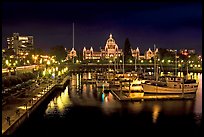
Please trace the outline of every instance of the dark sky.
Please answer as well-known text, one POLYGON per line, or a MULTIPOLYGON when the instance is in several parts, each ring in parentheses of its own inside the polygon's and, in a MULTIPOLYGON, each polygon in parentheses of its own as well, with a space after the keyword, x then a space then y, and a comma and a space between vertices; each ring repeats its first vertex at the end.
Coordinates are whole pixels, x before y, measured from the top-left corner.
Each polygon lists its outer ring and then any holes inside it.
POLYGON ((152 48, 155 43, 157 47, 178 49, 183 48, 194 48, 197 53, 201 54, 202 48, 202 19, 201 21, 202 13, 202 7, 200 2, 186 2, 188 3, 181 2, 177 3, 173 2, 160 3, 162 2, 147 3, 137 2, 94 2, 66 2, 43 2, 4 2, 2 5, 3 9, 2 14, 2 44, 3 48, 6 47, 6 37, 12 36, 14 32, 18 32, 21 35, 30 35, 34 36, 34 46, 47 49, 56 45, 64 45, 67 49, 72 49, 72 23, 75 22, 75 50, 82 50, 83 46, 90 48, 91 46, 98 51, 100 47, 104 48, 107 39, 112 32, 113 37, 120 48, 123 48, 126 37, 129 38, 130 43, 133 48, 139 47, 142 52, 148 48, 152 48))

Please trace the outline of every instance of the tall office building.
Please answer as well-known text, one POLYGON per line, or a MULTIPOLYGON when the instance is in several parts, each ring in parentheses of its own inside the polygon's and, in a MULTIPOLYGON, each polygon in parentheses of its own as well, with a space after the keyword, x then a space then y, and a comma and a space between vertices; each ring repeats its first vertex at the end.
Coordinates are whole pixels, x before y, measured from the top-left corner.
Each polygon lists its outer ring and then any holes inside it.
POLYGON ((13 49, 16 55, 28 55, 28 54, 33 48, 33 36, 19 36, 19 33, 13 33, 13 36, 12 37, 8 37, 7 39, 7 43, 8 49, 13 49))

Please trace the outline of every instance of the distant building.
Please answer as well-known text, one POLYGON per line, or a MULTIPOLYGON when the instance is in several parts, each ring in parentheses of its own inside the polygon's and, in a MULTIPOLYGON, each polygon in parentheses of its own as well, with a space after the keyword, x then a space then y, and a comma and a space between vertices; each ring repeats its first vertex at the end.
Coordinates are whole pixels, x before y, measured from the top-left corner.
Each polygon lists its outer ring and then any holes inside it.
POLYGON ((132 55, 132 56, 138 60, 141 58, 139 58, 140 56, 140 52, 138 46, 137 49, 133 50, 135 49, 131 49, 132 55))
POLYGON ((32 49, 33 51, 33 36, 19 36, 19 33, 13 33, 13 36, 12 37, 8 37, 7 39, 7 43, 8 49, 13 49, 15 54, 17 55, 21 55, 23 56, 28 55, 28 54, 32 49))
POLYGON ((195 49, 180 49, 179 53, 180 52, 182 54, 187 56, 189 54, 195 54, 195 49))
POLYGON ((118 46, 112 36, 112 34, 110 34, 109 38, 106 42, 105 48, 104 49, 100 49, 100 51, 96 52, 98 51, 94 51, 92 47, 90 49, 86 49, 84 46, 83 53, 83 60, 90 59, 100 59, 104 58, 105 59, 112 58, 116 58, 122 55, 122 49, 119 49, 118 46))
POLYGON ((195 54, 195 49, 189 49, 188 52, 190 54, 195 54))
POLYGON ((68 51, 67 60, 74 59, 72 58, 77 57, 77 53, 75 49, 73 47, 71 51, 68 51))
MULTIPOLYGON (((119 49, 119 48, 112 36, 112 34, 110 34, 109 37, 106 42, 104 49, 101 48, 100 51, 94 51, 93 47, 90 47, 89 49, 85 47, 83 49, 83 60, 91 59, 95 60, 106 59, 113 58, 117 58, 123 55, 123 53, 122 49, 119 49)), ((139 48, 137 46, 137 49, 131 49, 132 55, 132 56, 138 60, 145 59, 150 59, 158 52, 158 48, 156 48, 155 53, 150 48, 143 54, 145 55, 141 55, 139 48)), ((72 48, 73 49, 69 52, 68 53, 67 60, 72 59, 73 56, 76 56, 76 51, 72 48)))
POLYGON ((154 50, 153 52, 149 47, 148 51, 146 51, 144 57, 145 55, 145 59, 152 59, 150 58, 154 57, 154 55, 158 53, 158 49, 157 47, 154 54, 154 50))

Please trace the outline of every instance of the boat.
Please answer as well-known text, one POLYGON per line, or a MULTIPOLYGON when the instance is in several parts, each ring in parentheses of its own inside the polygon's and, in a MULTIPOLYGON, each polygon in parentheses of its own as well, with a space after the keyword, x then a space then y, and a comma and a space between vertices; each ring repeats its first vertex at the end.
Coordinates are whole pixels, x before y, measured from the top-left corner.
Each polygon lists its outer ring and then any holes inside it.
POLYGON ((82 79, 82 83, 84 83, 89 84, 87 83, 92 84, 96 83, 96 80, 92 79, 82 79))
POLYGON ((145 93, 154 94, 193 94, 191 93, 195 94, 196 93, 198 88, 198 84, 195 79, 185 79, 184 77, 172 76, 168 76, 158 77, 158 66, 156 65, 154 66, 157 66, 155 74, 155 80, 152 80, 148 83, 144 83, 143 85, 144 91, 145 93))
POLYGON ((193 81, 193 83, 188 81, 183 81, 185 82, 175 82, 170 84, 170 83, 168 84, 172 86, 161 86, 149 84, 143 84, 143 88, 145 93, 156 94, 193 94, 191 93, 195 94, 197 91, 198 87, 198 83, 194 83, 193 81))
POLYGON ((142 83, 140 80, 136 79, 135 81, 134 79, 128 87, 126 86, 124 87, 123 92, 127 97, 132 98, 142 98, 144 95, 144 91, 142 83))
POLYGON ((108 88, 109 87, 109 83, 105 80, 97 80, 96 82, 96 86, 99 88, 108 88))

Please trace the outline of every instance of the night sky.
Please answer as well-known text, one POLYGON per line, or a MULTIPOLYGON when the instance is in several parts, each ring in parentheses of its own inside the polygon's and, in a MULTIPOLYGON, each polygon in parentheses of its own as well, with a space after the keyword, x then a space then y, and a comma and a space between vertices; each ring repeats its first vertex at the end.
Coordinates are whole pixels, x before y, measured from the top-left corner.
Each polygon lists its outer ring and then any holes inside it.
POLYGON ((104 48, 110 33, 112 33, 113 37, 120 48, 123 48, 126 38, 128 38, 132 48, 139 47, 142 53, 149 48, 153 49, 155 43, 158 48, 170 48, 174 49, 189 48, 194 48, 198 54, 202 54, 202 18, 202 9, 201 2, 189 2, 185 3, 165 2, 166 3, 156 2, 152 3, 132 2, 94 2, 66 2, 46 2, 4 2, 2 5, 2 47, 6 48, 6 37, 12 36, 14 32, 18 32, 21 35, 29 35, 34 36, 34 46, 42 48, 47 50, 51 47, 58 45, 62 45, 68 49, 72 49, 72 38, 73 40, 72 31, 72 24, 74 21, 75 27, 75 48, 77 51, 82 50, 84 46, 88 48, 92 46, 95 51, 99 51, 99 47, 104 48))

